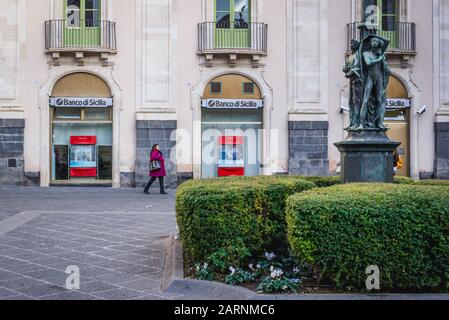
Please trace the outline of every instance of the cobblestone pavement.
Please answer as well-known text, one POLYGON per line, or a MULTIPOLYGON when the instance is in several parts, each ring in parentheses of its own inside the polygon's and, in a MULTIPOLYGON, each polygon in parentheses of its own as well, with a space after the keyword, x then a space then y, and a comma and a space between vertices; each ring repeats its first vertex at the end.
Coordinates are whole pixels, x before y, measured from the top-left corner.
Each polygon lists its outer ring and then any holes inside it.
POLYGON ((0 299, 131 299, 174 299, 178 297, 174 294, 161 293, 160 289, 164 266, 165 250, 168 238, 176 229, 174 206, 174 191, 169 191, 168 197, 157 194, 144 195, 140 189, 118 190, 106 188, 2 188, 0 190, 0 299), (67 266, 77 266, 80 271, 80 289, 73 291, 66 290, 67 266))

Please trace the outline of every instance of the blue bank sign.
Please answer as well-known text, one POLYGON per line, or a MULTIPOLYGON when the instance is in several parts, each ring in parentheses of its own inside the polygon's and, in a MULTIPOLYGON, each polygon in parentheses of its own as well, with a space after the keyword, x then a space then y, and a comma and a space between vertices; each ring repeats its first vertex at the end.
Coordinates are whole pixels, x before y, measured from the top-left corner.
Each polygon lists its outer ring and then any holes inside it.
POLYGON ((256 109, 263 108, 264 104, 262 99, 203 99, 202 102, 202 107, 210 109, 256 109))
POLYGON ((88 107, 92 108, 111 107, 113 106, 113 99, 111 98, 77 97, 50 97, 50 106, 55 107, 88 107))

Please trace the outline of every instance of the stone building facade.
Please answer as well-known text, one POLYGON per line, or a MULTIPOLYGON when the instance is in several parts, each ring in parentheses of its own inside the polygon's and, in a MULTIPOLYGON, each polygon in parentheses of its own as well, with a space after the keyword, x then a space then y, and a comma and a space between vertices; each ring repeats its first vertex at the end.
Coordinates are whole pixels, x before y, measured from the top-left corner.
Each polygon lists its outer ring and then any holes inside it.
POLYGON ((358 37, 358 25, 368 19, 375 19, 379 34, 391 40, 388 58, 392 71, 388 97, 390 105, 387 120, 392 138, 402 142, 399 151, 406 165, 400 174, 416 178, 449 178, 449 0, 343 0, 339 1, 321 0, 129 0, 1 0, 0 5, 0 184, 49 186, 70 185, 106 185, 116 187, 141 187, 148 178, 148 158, 152 145, 158 143, 167 160, 167 185, 174 187, 182 181, 231 174, 258 175, 335 175, 339 173, 340 154, 333 144, 345 138, 349 90, 342 69, 349 52, 349 40, 358 37))

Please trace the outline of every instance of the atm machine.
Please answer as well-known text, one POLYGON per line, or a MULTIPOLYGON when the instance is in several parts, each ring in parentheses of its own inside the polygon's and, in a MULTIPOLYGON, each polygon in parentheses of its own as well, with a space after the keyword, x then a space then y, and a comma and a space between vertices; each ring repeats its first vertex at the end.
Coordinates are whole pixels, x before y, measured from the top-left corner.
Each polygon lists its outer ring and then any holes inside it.
POLYGON ((219 148, 218 171, 218 177, 237 176, 244 176, 245 174, 244 144, 244 140, 245 140, 243 136, 220 136, 219 139, 219 148))
POLYGON ((71 178, 97 178, 97 165, 96 148, 97 140, 96 136, 70 136, 70 159, 69 163, 70 167, 69 173, 71 178))

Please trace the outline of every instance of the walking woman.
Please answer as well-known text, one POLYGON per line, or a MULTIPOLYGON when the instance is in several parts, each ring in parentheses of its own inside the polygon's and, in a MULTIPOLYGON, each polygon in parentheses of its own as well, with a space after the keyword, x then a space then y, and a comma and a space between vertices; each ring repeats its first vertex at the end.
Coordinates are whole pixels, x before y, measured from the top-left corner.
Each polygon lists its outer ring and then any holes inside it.
POLYGON ((144 190, 144 193, 149 194, 149 189, 158 177, 159 180, 160 188, 160 194, 166 194, 164 184, 164 178, 166 175, 165 164, 165 160, 161 151, 158 144, 153 145, 150 157, 150 176, 151 178, 144 190))

